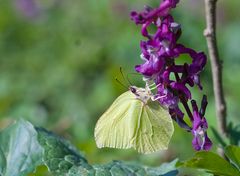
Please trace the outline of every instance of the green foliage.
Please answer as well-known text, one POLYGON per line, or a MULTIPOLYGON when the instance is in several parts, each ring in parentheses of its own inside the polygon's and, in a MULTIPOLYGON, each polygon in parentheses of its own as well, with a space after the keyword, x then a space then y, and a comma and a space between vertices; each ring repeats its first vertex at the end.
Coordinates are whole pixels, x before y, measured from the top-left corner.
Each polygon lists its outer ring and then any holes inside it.
POLYGON ((41 165, 45 165, 52 174, 58 176, 93 176, 91 175, 100 176, 121 176, 125 175, 140 176, 144 175, 147 176, 176 176, 178 172, 175 167, 177 160, 175 160, 170 163, 166 163, 159 167, 149 167, 134 163, 129 163, 121 161, 114 161, 110 163, 101 165, 90 165, 80 152, 66 140, 42 128, 36 127, 24 120, 20 120, 15 123, 1 132, 0 135, 0 176, 24 176, 34 171, 37 166, 41 165))
POLYGON ((208 152, 200 151, 202 152, 197 152, 194 157, 184 162, 178 164, 179 166, 186 167, 201 169, 203 169, 210 173, 211 173, 218 176, 240 176, 240 168, 239 170, 240 162, 240 148, 236 146, 231 145, 226 147, 224 151, 226 156, 230 162, 229 162, 218 155, 212 152, 208 152))
POLYGON ((217 141, 223 148, 229 145, 235 145, 240 146, 240 124, 235 125, 233 122, 230 122, 227 127, 228 135, 229 136, 224 136, 219 133, 216 128, 212 127, 211 128, 212 132, 214 135, 217 141))
POLYGON ((240 146, 240 125, 238 122, 236 126, 233 122, 230 122, 228 125, 228 129, 227 127, 229 135, 228 136, 229 140, 229 144, 233 145, 237 145, 240 146))
POLYGON ((42 128, 36 128, 36 130, 38 134, 38 140, 40 144, 44 151, 43 161, 46 166, 48 167, 49 171, 56 175, 59 175, 67 173, 70 168, 74 166, 82 165, 87 163, 86 159, 67 141, 50 132, 49 132, 42 128))
POLYGON ((3 152, 1 148, 0 149, 0 175, 2 175, 5 171, 6 163, 6 159, 3 152))
POLYGON ((175 176, 179 173, 178 172, 175 167, 177 160, 175 160, 170 163, 163 164, 162 166, 154 168, 148 167, 133 163, 128 163, 121 161, 114 161, 110 163, 102 165, 93 165, 91 169, 89 168, 84 168, 81 166, 71 168, 68 173, 69 175, 74 176, 92 174, 98 176, 122 176, 126 175, 139 176, 175 176))
POLYGON ((228 138, 227 138, 224 136, 220 135, 216 128, 211 127, 212 132, 218 142, 222 147, 226 147, 229 143, 228 138))
POLYGON ((233 165, 238 168, 239 172, 240 170, 240 148, 236 146, 230 145, 231 146, 227 146, 225 149, 225 154, 233 165))
POLYGON ((0 176, 23 176, 30 172, 34 171, 35 167, 43 163, 41 159, 43 155, 43 150, 39 143, 37 139, 37 133, 32 125, 28 122, 21 120, 7 128, 0 133, 0 176))

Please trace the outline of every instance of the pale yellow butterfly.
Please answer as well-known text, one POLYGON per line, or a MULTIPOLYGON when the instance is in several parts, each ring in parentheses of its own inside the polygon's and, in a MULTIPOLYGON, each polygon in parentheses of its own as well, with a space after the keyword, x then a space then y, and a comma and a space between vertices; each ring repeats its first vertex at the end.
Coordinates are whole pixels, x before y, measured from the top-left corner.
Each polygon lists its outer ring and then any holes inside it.
POLYGON ((138 152, 146 154, 158 151, 167 149, 169 143, 174 131, 174 128, 172 120, 169 114, 168 110, 161 106, 158 101, 154 101, 153 95, 149 88, 140 88, 133 86, 131 86, 128 91, 124 93, 117 98, 106 112, 101 116, 96 125, 95 130, 95 137, 96 143, 98 148, 106 147, 124 149, 133 148, 137 150, 138 152))

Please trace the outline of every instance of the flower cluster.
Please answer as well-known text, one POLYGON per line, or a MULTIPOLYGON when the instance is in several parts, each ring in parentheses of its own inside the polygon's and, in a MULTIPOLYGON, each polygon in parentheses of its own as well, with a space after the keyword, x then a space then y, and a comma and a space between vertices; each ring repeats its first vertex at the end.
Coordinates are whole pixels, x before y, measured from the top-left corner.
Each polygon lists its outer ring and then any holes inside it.
POLYGON ((191 92, 189 88, 197 85, 200 90, 202 90, 202 86, 200 80, 200 73, 206 65, 207 58, 203 52, 198 52, 181 44, 178 43, 178 40, 181 35, 181 26, 175 22, 173 17, 170 14, 170 10, 176 6, 179 0, 163 0, 158 8, 153 8, 146 6, 143 11, 139 13, 135 11, 131 12, 131 19, 142 26, 141 34, 148 39, 140 42, 141 52, 141 57, 144 62, 140 65, 135 66, 135 70, 143 75, 145 81, 154 81, 157 86, 157 91, 156 96, 159 96, 159 102, 164 106, 168 108, 172 118, 183 128, 192 132, 194 138, 192 142, 193 146, 196 150, 209 150, 212 144, 207 135, 206 131, 208 127, 207 122, 204 116, 205 108, 206 110, 207 101, 205 96, 203 97, 202 106, 199 112, 196 102, 192 98, 191 92), (181 54, 188 54, 192 59, 191 63, 185 63, 182 65, 177 65, 175 61, 181 54), (186 123, 184 119, 184 114, 179 107, 179 103, 182 103, 192 123, 191 126, 186 123), (153 34, 149 32, 149 27, 155 26, 156 30, 153 34), (188 101, 192 101, 192 112, 188 105, 188 101), (174 79, 170 76, 173 75, 174 79))

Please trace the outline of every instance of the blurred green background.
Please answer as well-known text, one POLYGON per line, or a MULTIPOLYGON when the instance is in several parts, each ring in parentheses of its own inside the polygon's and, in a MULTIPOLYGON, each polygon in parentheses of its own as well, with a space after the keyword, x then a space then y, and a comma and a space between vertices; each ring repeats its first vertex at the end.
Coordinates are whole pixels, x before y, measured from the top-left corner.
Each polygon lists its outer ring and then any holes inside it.
MULTIPOLYGON (((172 140, 168 150, 150 155, 141 155, 132 150, 98 149, 95 144, 94 137, 94 128, 96 121, 117 96, 127 90, 115 81, 115 77, 122 78, 119 70, 120 66, 135 85, 142 86, 141 77, 134 74, 134 65, 141 63, 139 41, 143 39, 140 34, 140 26, 136 26, 129 18, 130 11, 134 9, 141 10, 145 4, 152 6, 158 6, 159 0, 78 0, 0 0, 0 128, 4 127, 15 119, 24 118, 38 126, 42 126, 67 138, 83 152, 90 163, 102 163, 114 160, 137 160, 142 163, 154 166, 164 161, 169 161, 176 157, 183 159, 193 155, 193 150, 191 146, 192 135, 184 131, 177 126, 172 140)), ((230 1, 218 0, 218 40, 221 57, 224 63, 224 77, 223 81, 228 109, 228 121, 239 122, 240 80, 238 76, 240 72, 240 32, 239 8, 240 1, 234 0, 230 1)), ((183 33, 180 42, 199 51, 206 51, 206 43, 203 34, 205 23, 203 0, 183 0, 173 12, 176 22, 181 23, 183 33)), ((202 81, 204 88, 203 93, 194 88, 194 96, 198 101, 204 92, 210 98, 206 116, 209 122, 209 126, 216 127, 215 111, 213 97, 210 65, 208 61, 207 67, 202 74, 202 81)), ((209 135, 213 138, 210 128, 209 135)), ((217 147, 215 142, 213 150, 217 147)))

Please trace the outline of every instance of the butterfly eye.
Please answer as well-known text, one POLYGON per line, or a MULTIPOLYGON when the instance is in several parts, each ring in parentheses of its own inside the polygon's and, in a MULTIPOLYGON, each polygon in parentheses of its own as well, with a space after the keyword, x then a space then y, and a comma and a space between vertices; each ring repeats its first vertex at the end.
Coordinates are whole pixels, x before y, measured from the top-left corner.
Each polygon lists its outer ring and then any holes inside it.
POLYGON ((130 87, 130 91, 135 94, 136 93, 136 89, 132 87, 130 87))

